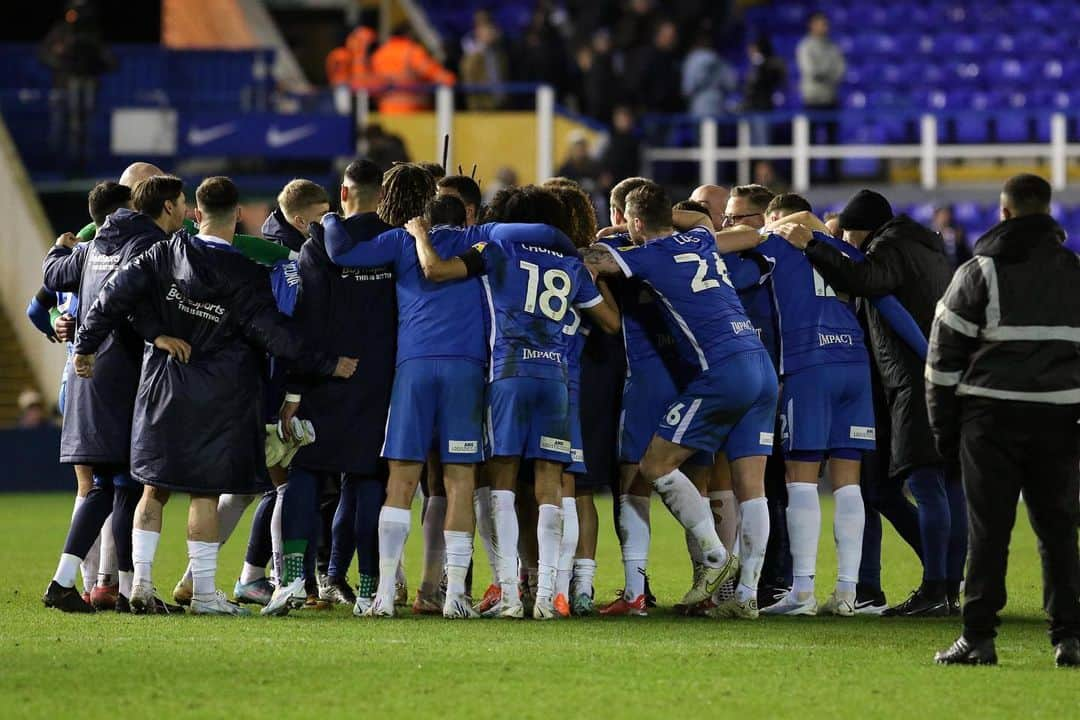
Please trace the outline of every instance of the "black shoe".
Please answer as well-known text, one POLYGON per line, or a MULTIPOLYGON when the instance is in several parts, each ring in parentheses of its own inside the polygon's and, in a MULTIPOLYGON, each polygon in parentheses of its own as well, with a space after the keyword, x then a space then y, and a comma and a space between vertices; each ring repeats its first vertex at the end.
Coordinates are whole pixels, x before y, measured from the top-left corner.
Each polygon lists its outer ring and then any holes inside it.
POLYGON ((45 607, 58 609, 64 612, 73 613, 94 613, 95 609, 83 599, 82 595, 73 587, 67 588, 60 585, 55 581, 51 581, 42 599, 45 607))
POLYGON ((886 597, 880 587, 876 587, 859 583, 856 589, 856 599, 854 605, 854 612, 858 615, 881 615, 888 609, 888 605, 886 597))
POLYGON ((969 642, 965 637, 961 636, 946 650, 936 653, 934 657, 935 663, 943 665, 996 665, 998 661, 994 645, 993 638, 973 643, 969 642))
POLYGON ((649 582, 649 578, 647 574, 645 574, 644 587, 644 591, 646 602, 646 608, 653 608, 657 607, 656 597, 651 591, 649 582))
POLYGON ((152 604, 147 610, 147 614, 160 615, 183 615, 185 612, 183 606, 168 603, 159 597, 155 596, 152 604))
POLYGON ((930 597, 924 594, 921 588, 912 592, 908 599, 898 605, 886 609, 881 613, 882 617, 947 617, 950 613, 947 600, 943 597, 930 597))
POLYGON ((121 594, 118 594, 115 606, 115 612, 123 614, 132 614, 131 606, 129 598, 121 594))
POLYGON ((1080 641, 1076 638, 1066 638, 1055 645, 1055 665, 1058 667, 1080 667, 1080 641))

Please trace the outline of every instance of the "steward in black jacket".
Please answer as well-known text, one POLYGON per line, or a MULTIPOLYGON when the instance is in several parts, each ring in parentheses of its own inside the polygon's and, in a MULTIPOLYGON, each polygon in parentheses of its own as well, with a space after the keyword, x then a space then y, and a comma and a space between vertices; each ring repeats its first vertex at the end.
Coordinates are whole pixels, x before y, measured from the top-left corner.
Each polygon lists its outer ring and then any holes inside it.
MULTIPOLYGON (((157 333, 149 331, 143 336, 129 322, 119 322, 111 326, 96 348, 98 355, 93 378, 80 378, 73 372, 68 373, 60 456, 61 463, 127 465, 131 440, 132 416, 143 355, 144 339, 152 340, 157 333)), ((50 250, 43 263, 44 286, 52 291, 78 293, 81 299, 78 322, 82 324, 100 290, 119 268, 129 263, 154 244, 167 238, 166 230, 148 215, 123 208, 109 216, 92 241, 76 250, 59 244, 50 250)), ((179 229, 179 221, 170 226, 166 217, 164 224, 167 229, 179 229)))
MULTIPOLYGON (((871 230, 861 247, 866 256, 863 262, 853 262, 831 247, 813 241, 806 247, 806 256, 829 285, 838 291, 861 297, 870 297, 892 294, 899 300, 925 334, 929 334, 936 304, 948 285, 952 271, 941 236, 907 217, 898 216, 871 230)), ((862 302, 869 330, 870 344, 888 404, 892 429, 889 470, 890 477, 906 476, 914 467, 940 464, 942 459, 935 450, 926 413, 923 362, 895 332, 872 305, 862 302)))
POLYGON ((147 346, 137 398, 131 441, 131 473, 139 481, 160 488, 199 495, 255 493, 265 489, 267 475, 264 454, 264 351, 298 364, 312 374, 333 375, 338 358, 306 345, 287 317, 278 312, 265 269, 247 259, 225 241, 180 233, 158 245, 115 274, 86 312, 73 349, 78 356, 96 353, 113 331, 140 303, 152 306, 160 317, 162 334, 186 341, 192 349, 188 362, 179 362, 162 349, 147 346))
POLYGON ((930 422, 943 456, 959 456, 970 521, 963 635, 935 658, 941 664, 996 663, 993 637, 1006 601, 1005 582, 1008 549, 1021 491, 1038 543, 1044 576, 1044 602, 1058 666, 1080 666, 1080 561, 1076 539, 1080 508, 1080 256, 1062 246, 1066 235, 1049 214, 1051 191, 1049 183, 1034 175, 1017 175, 1006 182, 1002 195, 1002 221, 976 242, 973 258, 959 268, 936 312, 925 371, 930 422))

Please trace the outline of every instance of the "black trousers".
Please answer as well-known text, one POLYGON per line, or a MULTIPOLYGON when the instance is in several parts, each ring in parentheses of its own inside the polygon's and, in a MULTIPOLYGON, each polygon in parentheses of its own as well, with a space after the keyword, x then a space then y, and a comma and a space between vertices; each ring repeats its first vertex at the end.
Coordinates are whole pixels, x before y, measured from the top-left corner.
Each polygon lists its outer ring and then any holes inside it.
POLYGON ((1078 519, 1080 515, 1080 425, 1080 407, 964 398, 961 432, 960 457, 969 513, 968 571, 963 612, 964 636, 973 641, 995 637, 999 612, 1006 605, 1006 574, 1009 543, 1021 491, 1037 541, 1042 564, 1044 608, 1050 620, 1050 637, 1052 644, 1069 637, 1080 637, 1080 557, 1078 553, 1078 519))

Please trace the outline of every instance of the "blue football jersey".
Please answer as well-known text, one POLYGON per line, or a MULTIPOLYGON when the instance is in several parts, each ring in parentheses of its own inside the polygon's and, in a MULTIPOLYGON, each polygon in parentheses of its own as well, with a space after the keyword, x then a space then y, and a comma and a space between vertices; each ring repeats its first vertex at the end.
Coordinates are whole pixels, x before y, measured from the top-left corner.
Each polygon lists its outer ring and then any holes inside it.
POLYGON ((724 261, 720 258, 712 232, 704 228, 695 228, 689 231, 658 239, 641 246, 608 247, 626 277, 639 277, 656 293, 666 322, 684 361, 702 373, 719 364, 725 358, 736 353, 763 349, 756 331, 748 318, 730 281, 724 261))
POLYGON ((763 345, 769 354, 775 368, 779 368, 779 343, 776 325, 776 316, 770 284, 772 280, 767 272, 763 274, 762 269, 756 262, 739 253, 730 253, 721 255, 729 270, 729 274, 748 317, 753 324, 763 345))
MULTIPOLYGON (((413 237, 404 229, 394 229, 363 242, 356 243, 349 251, 333 258, 335 264, 347 267, 392 266, 394 270, 398 311, 397 365, 414 358, 459 358, 486 364, 489 352, 484 340, 483 297, 479 281, 474 279, 437 283, 426 279, 420 266, 413 237)), ((444 259, 465 252, 476 240, 477 234, 465 230, 439 226, 431 230, 431 243, 444 259)), ((324 220, 326 244, 328 248, 339 239, 336 235, 346 233, 339 220, 329 217, 324 220)))
POLYGON ((483 284, 491 311, 491 365, 489 380, 518 376, 568 381, 569 336, 564 331, 571 310, 593 307, 603 302, 600 293, 579 257, 562 254, 548 247, 515 241, 510 237, 490 235, 490 239, 474 245, 484 263, 483 284))
MULTIPOLYGON (((805 367, 834 363, 868 362, 868 355, 852 300, 840 296, 828 285, 802 252, 779 235, 771 235, 756 248, 773 264, 771 281, 780 335, 780 374, 791 374, 805 367)), ((852 258, 851 247, 830 236, 815 232, 814 236, 817 241, 831 245, 852 258)))
POLYGON ((572 306, 568 309, 566 316, 567 321, 563 328, 563 332, 567 337, 567 380, 569 388, 576 389, 580 387, 581 367, 581 359, 587 339, 592 329, 590 321, 576 308, 572 306))

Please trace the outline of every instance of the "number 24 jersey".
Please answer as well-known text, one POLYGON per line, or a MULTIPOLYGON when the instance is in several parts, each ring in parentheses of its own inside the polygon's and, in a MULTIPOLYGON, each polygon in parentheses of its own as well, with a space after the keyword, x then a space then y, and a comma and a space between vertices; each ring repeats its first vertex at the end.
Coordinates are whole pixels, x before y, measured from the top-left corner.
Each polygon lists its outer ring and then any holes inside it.
POLYGON ((705 228, 700 227, 651 241, 642 246, 608 247, 624 275, 641 279, 651 287, 659 299, 664 316, 676 340, 680 354, 687 363, 704 373, 720 365, 724 358, 737 353, 764 349, 729 279, 726 266, 717 250, 713 234, 705 228))

